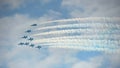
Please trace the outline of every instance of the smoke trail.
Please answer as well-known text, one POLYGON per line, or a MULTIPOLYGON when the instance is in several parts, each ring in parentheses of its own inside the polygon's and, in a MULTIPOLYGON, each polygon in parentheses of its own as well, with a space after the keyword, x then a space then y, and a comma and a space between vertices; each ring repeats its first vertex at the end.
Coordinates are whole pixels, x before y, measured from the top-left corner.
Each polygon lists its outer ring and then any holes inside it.
POLYGON ((90 46, 92 47, 85 46, 87 47, 83 46, 78 46, 74 45, 76 46, 72 46, 66 45, 67 46, 58 45, 56 46, 47 46, 50 48, 58 48, 71 49, 75 49, 83 51, 83 50, 88 51, 101 51, 107 53, 120 53, 120 48, 119 50, 116 46, 116 48, 104 47, 98 47, 90 46))
POLYGON ((91 17, 87 18, 79 18, 67 19, 57 20, 51 21, 47 21, 40 24, 46 24, 54 22, 60 22, 58 23, 63 22, 76 21, 80 21, 84 22, 93 21, 91 22, 98 21, 103 21, 101 22, 105 21, 106 23, 107 19, 109 21, 120 21, 120 18, 118 17, 110 17, 112 18, 108 17, 91 17))
POLYGON ((120 25, 106 24, 97 23, 95 24, 96 23, 86 24, 80 23, 78 24, 74 24, 60 25, 52 26, 44 27, 36 29, 34 30, 39 30, 52 29, 65 28, 69 28, 80 27, 78 28, 82 27, 81 28, 84 26, 86 26, 84 28, 87 27, 85 28, 89 27, 87 28, 91 27, 95 29, 107 28, 116 28, 120 27, 120 25), (96 25, 99 25, 97 28, 96 25), (110 27, 110 26, 111 26, 112 27, 110 27))
MULTIPOLYGON (((36 29, 37 30, 46 30, 46 32, 48 28, 49 29, 53 30, 51 29, 55 30, 56 28, 56 31, 51 31, 43 33, 45 32, 43 32, 37 33, 39 34, 34 34, 33 36, 45 35, 54 34, 58 34, 62 33, 60 34, 67 33, 72 33, 76 32, 77 33, 82 32, 83 33, 87 31, 88 32, 92 33, 93 31, 93 33, 102 32, 108 32, 107 29, 114 29, 118 30, 118 31, 114 31, 117 33, 119 33, 119 31, 119 27, 120 27, 119 23, 117 21, 117 24, 114 23, 112 24, 105 21, 105 23, 102 23, 104 20, 111 20, 112 19, 112 21, 115 20, 116 22, 117 18, 76 18, 77 19, 69 19, 65 20, 67 19, 61 20, 57 20, 54 22, 60 23, 58 22, 67 21, 80 21, 81 19, 81 22, 88 20, 92 20, 94 21, 94 19, 98 21, 97 22, 89 23, 84 23, 74 24, 60 25, 49 26, 36 29), (69 29, 70 28, 74 28, 74 27, 78 28, 77 27, 80 29, 69 29), (58 29, 62 28, 61 29, 63 28, 63 30, 59 31, 58 29), (65 30, 65 28, 69 28, 68 29, 68 30, 65 30), (99 22, 101 23, 97 23, 98 22, 99 22), (100 26, 95 26, 98 25, 100 26), (82 29, 83 28, 85 29, 82 29), (90 29, 87 29, 88 28, 90 29)), ((49 22, 53 22, 55 21, 51 21, 49 22)), ((90 21, 86 21, 88 22, 90 21)))
POLYGON ((61 39, 57 38, 59 39, 52 39, 38 40, 32 42, 35 43, 60 43, 58 42, 63 43, 77 43, 83 45, 91 45, 89 44, 93 45, 95 43, 100 44, 113 45, 113 44, 116 45, 120 45, 120 41, 116 40, 113 41, 109 40, 96 40, 82 39, 61 39))
MULTIPOLYGON (((72 22, 80 23, 81 26, 83 24, 84 26, 85 22, 87 26, 88 24, 94 26, 94 24, 99 25, 98 28, 100 25, 111 26, 111 28, 113 24, 117 26, 118 28, 119 26, 115 24, 120 24, 118 23, 120 20, 120 18, 118 17, 110 17, 112 18, 106 17, 90 17, 88 18, 79 18, 69 19, 65 19, 59 20, 49 21, 43 22, 39 24, 38 24, 37 28, 38 27, 37 29, 35 27, 35 31, 36 30, 44 29, 48 26, 48 29, 51 23, 52 24, 59 24, 57 25, 59 28, 60 24, 70 24, 70 22, 72 22), (111 25, 109 25, 110 22, 111 25), (114 20, 114 24, 113 22, 114 20), (40 28, 39 29, 39 27, 40 27, 40 28), (49 25, 48 25, 48 24, 49 24, 49 25)), ((50 27, 54 27, 56 26, 52 26, 50 27)), ((73 24, 75 23, 71 23, 73 24)), ((64 27, 64 26, 63 25, 63 27, 64 27)))
MULTIPOLYGON (((97 40, 97 39, 101 39, 102 40, 102 39, 106 39, 107 41, 108 39, 110 40, 110 39, 112 40, 113 39, 119 40, 120 39, 120 35, 112 34, 112 39, 111 38, 109 35, 95 35, 95 34, 94 35, 92 34, 91 35, 86 35, 85 34, 80 36, 75 36, 73 35, 73 36, 58 36, 58 37, 50 37, 50 38, 47 38, 48 39, 50 40, 50 39, 96 39, 97 40)), ((38 39, 36 39, 36 40, 46 40, 46 38, 38 38, 38 39)), ((34 41, 35 41, 35 40, 34 41)))
POLYGON ((52 26, 44 27, 36 29, 34 30, 41 30, 50 29, 63 28, 68 28, 72 27, 70 28, 75 27, 80 27, 78 28, 82 27, 86 27, 87 28, 88 27, 97 28, 97 29, 104 28, 102 29, 106 28, 116 28, 120 27, 120 25, 107 24, 105 23, 106 24, 96 23, 91 23, 83 24, 85 23, 80 23, 78 24, 74 24, 60 25, 52 26), (98 26, 96 27, 96 25, 100 25, 98 26), (110 26, 111 26, 112 27, 110 27, 110 26))
POLYGON ((84 43, 84 45, 77 43, 45 43, 40 45, 45 46, 46 46, 50 48, 62 48, 69 49, 67 48, 72 49, 77 49, 81 50, 94 51, 98 51, 111 52, 119 52, 120 51, 118 46, 110 45, 109 46, 105 44, 99 44, 93 43, 95 44, 89 44, 89 43, 85 45, 84 43))
POLYGON ((119 51, 120 49, 120 18, 112 17, 114 18, 102 17, 92 17, 88 18, 81 18, 67 19, 57 20, 44 22, 40 24, 39 25, 38 23, 39 27, 32 30, 37 32, 35 33, 34 31, 30 36, 34 38, 34 40, 30 42, 37 45, 46 46, 52 48, 68 48, 84 50, 92 50, 97 51, 95 50, 102 51, 112 51, 114 50, 119 51), (53 22, 56 22, 56 24, 51 26, 46 24, 53 24, 53 22), (45 25, 42 27, 40 26, 45 25), (61 23, 63 24, 58 24, 61 23), (71 22, 73 23, 70 23, 71 22))
MULTIPOLYGON (((111 32, 107 30, 109 29, 69 29, 71 30, 67 29, 69 30, 62 30, 56 31, 58 30, 54 31, 47 32, 35 34, 31 35, 34 36, 45 35, 54 34, 58 34, 71 33, 80 33, 78 32, 85 33, 98 33, 107 32, 111 32)), ((115 30, 117 31, 113 31, 116 32, 120 32, 119 30, 115 30)))

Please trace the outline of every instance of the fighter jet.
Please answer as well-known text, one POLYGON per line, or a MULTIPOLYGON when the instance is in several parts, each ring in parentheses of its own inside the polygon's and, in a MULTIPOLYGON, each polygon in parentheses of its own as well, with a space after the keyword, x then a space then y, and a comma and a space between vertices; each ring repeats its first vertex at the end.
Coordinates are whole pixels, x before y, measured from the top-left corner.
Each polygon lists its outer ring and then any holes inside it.
POLYGON ((21 42, 17 45, 23 45, 25 44, 21 42))
POLYGON ((37 26, 37 24, 33 24, 30 26, 37 26))
POLYGON ((30 47, 34 47, 36 45, 32 44, 31 43, 30 47))
POLYGON ((28 37, 26 36, 21 37, 26 39, 28 37))
POLYGON ((32 31, 30 30, 25 31, 28 33, 29 33, 32 31))
POLYGON ((39 49, 42 47, 40 46, 35 47, 39 49))
POLYGON ((31 41, 34 39, 32 38, 27 39, 31 41))
POLYGON ((27 43, 24 43, 24 45, 29 45, 29 42, 25 42, 27 43))

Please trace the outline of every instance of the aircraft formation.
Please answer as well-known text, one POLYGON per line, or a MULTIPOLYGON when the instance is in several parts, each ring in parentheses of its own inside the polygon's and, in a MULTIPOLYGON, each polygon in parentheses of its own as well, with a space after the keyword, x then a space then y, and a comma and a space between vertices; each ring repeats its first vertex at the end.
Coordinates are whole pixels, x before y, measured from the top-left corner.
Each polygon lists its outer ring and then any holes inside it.
MULTIPOLYGON (((34 45, 36 44, 32 44, 31 41, 33 41, 35 39, 26 35, 25 35, 22 37, 21 38, 26 40, 30 42, 20 42, 18 45, 23 45, 33 47, 40 49, 42 47, 40 45, 36 46, 34 45)), ((30 29, 28 30, 26 30, 25 33, 31 33, 33 31, 30 29)), ((37 26, 37 24, 32 24, 31 27, 33 27, 37 26)))
POLYGON ((24 35, 22 35, 21 39, 23 40, 17 45, 24 46, 29 46, 29 47, 38 49, 45 48, 64 48, 68 49, 68 48, 72 49, 76 49, 88 51, 94 51, 111 52, 119 52, 120 50, 120 46, 119 48, 120 42, 120 26, 119 21, 120 23, 120 18, 115 18, 97 17, 92 17, 88 18, 82 18, 64 19, 60 20, 46 21, 41 23, 40 22, 38 27, 38 24, 34 24, 30 25, 30 28, 24 31, 24 35))

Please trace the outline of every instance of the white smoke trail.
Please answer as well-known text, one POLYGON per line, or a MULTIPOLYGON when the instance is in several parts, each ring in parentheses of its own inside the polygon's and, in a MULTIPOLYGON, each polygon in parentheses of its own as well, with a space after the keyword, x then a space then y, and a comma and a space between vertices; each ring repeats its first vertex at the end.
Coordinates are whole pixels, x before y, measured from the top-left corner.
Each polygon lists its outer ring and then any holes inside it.
POLYGON ((87 18, 79 18, 67 19, 57 20, 51 21, 47 21, 39 24, 46 24, 54 22, 60 22, 58 23, 63 22, 76 21, 80 21, 84 22, 93 21, 91 22, 98 21, 103 21, 101 23, 104 21, 108 21, 106 20, 111 21, 120 21, 120 17, 110 17, 112 18, 108 17, 91 17, 87 18))
POLYGON ((73 36, 62 36, 58 37, 44 38, 39 38, 34 40, 34 41, 47 40, 61 39, 89 39, 93 40, 91 39, 95 40, 93 39, 100 40, 120 40, 120 35, 112 34, 112 37, 111 37, 108 35, 87 35, 73 36))
MULTIPOLYGON (((60 30, 56 31, 58 30, 54 31, 46 32, 35 34, 31 35, 34 37, 34 36, 45 35, 54 34, 58 34, 71 33, 87 33, 85 34, 92 33, 96 33, 109 32, 108 29, 109 28, 105 29, 72 29, 64 30, 60 30)), ((116 32, 119 32, 119 30, 116 30, 116 32)))
POLYGON ((88 24, 82 23, 78 23, 80 24, 74 24, 60 25, 52 26, 44 27, 36 29, 34 30, 40 30, 47 29, 51 29, 62 28, 75 27, 91 27, 95 29, 98 29, 103 28, 101 29, 108 28, 116 28, 120 27, 120 25, 106 24, 105 22, 104 24, 100 23, 86 23, 88 24), (100 26, 95 26, 98 25, 100 26))
POLYGON ((69 49, 67 48, 72 49, 77 49, 81 50, 94 51, 99 51, 112 52, 119 52, 120 51, 118 46, 110 45, 112 44, 108 45, 104 44, 99 44, 99 45, 95 43, 90 45, 91 44, 87 45, 89 44, 85 45, 86 44, 82 45, 84 44, 74 43, 46 43, 44 44, 39 44, 42 46, 46 46, 50 48, 62 48, 69 49))
POLYGON ((85 50, 86 51, 101 51, 107 53, 120 53, 120 48, 119 50, 116 46, 116 49, 114 46, 112 50, 112 47, 111 49, 107 47, 99 47, 101 48, 91 46, 91 47, 78 46, 74 46, 64 45, 66 46, 60 45, 56 45, 54 46, 47 46, 50 48, 58 48, 71 49, 75 49, 83 51, 85 50))
POLYGON ((70 43, 71 44, 76 43, 82 45, 92 45, 96 43, 96 44, 100 44, 103 45, 101 44, 112 45, 120 45, 120 41, 116 41, 104 40, 91 40, 87 39, 89 40, 85 39, 49 39, 45 40, 37 40, 32 42, 34 43, 38 43, 36 44, 40 43, 38 44, 43 43, 70 43))
POLYGON ((48 47, 55 48, 70 48, 84 50, 95 50, 102 51, 107 50, 105 51, 118 50, 116 49, 120 50, 119 46, 120 44, 120 34, 119 36, 120 30, 120 18, 114 18, 116 17, 111 18, 103 17, 104 18, 100 17, 93 17, 89 18, 81 18, 67 19, 57 20, 44 22, 40 24, 41 26, 41 24, 45 25, 49 23, 49 24, 53 22, 62 23, 66 22, 68 23, 74 21, 76 22, 73 24, 66 24, 50 26, 45 26, 40 28, 34 29, 37 30, 43 30, 52 29, 56 29, 55 31, 43 32, 35 33, 30 36, 34 37, 45 36, 53 35, 53 37, 49 38, 37 38, 37 40, 33 40, 32 43, 37 44, 43 45, 44 46, 48 45, 48 47), (72 35, 74 36, 69 36, 69 33, 80 33, 83 35, 76 36, 72 35), (76 29, 69 29, 69 27, 71 28, 78 27, 89 27, 91 28, 80 29, 82 28, 76 29), (68 28, 68 29, 65 29, 59 30, 56 28, 68 28), (59 37, 54 37, 54 35, 61 35, 60 37, 58 36, 59 37), (93 23, 88 23, 88 22, 92 22, 93 23), (80 22, 79 24, 77 23, 80 22), (113 29, 116 28, 118 29, 113 29), (97 23, 98 22, 100 23, 97 23))

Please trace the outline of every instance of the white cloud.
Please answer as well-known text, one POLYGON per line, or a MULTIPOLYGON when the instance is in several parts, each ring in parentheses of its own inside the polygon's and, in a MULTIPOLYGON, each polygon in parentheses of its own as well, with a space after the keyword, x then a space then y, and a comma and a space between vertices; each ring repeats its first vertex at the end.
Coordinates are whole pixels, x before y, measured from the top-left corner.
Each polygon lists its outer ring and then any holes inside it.
POLYGON ((23 31, 24 33, 25 28, 27 28, 27 24, 28 25, 33 22, 31 18, 30 20, 27 15, 22 15, 16 14, 16 15, 9 17, 5 17, 0 19, 0 23, 1 21, 0 26, 0 31, 1 35, 0 33, 0 39, 1 37, 3 42, 0 44, 5 45, 5 44, 8 45, 13 45, 14 42, 15 44, 18 37, 19 36, 20 36, 23 31))
POLYGON ((102 55, 93 57, 91 58, 87 61, 80 61, 74 64, 73 67, 74 68, 119 68, 120 67, 119 62, 120 64, 120 53, 103 53, 102 55))
POLYGON ((78 62, 78 59, 74 57, 73 58, 74 53, 78 53, 75 51, 68 50, 58 49, 49 49, 48 52, 50 54, 46 54, 48 53, 41 51, 43 50, 38 50, 33 48, 25 47, 19 47, 21 46, 14 48, 5 54, 7 55, 4 56, 5 60, 6 61, 7 61, 8 68, 19 68, 23 67, 28 68, 40 68, 38 67, 47 68, 51 68, 56 67, 54 68, 58 67, 63 64, 72 64, 76 62, 77 60, 78 62))
POLYGON ((49 10, 48 12, 38 19, 38 21, 47 21, 59 19, 61 17, 61 13, 57 12, 58 11, 49 10))
POLYGON ((120 1, 118 0, 94 0, 90 1, 86 0, 63 0, 62 5, 62 7, 67 9, 69 14, 70 14, 71 17, 94 17, 92 16, 98 17, 111 16, 115 17, 113 16, 120 16, 119 11, 120 13, 120 6, 119 8, 120 4, 119 5, 120 1))
POLYGON ((88 61, 80 61, 74 64, 72 68, 97 68, 101 66, 103 61, 103 59, 100 55, 99 57, 94 57, 92 58, 88 61))
POLYGON ((108 60, 110 63, 110 64, 109 68, 119 68, 120 66, 120 53, 114 53, 110 54, 106 54, 105 56, 108 60))

